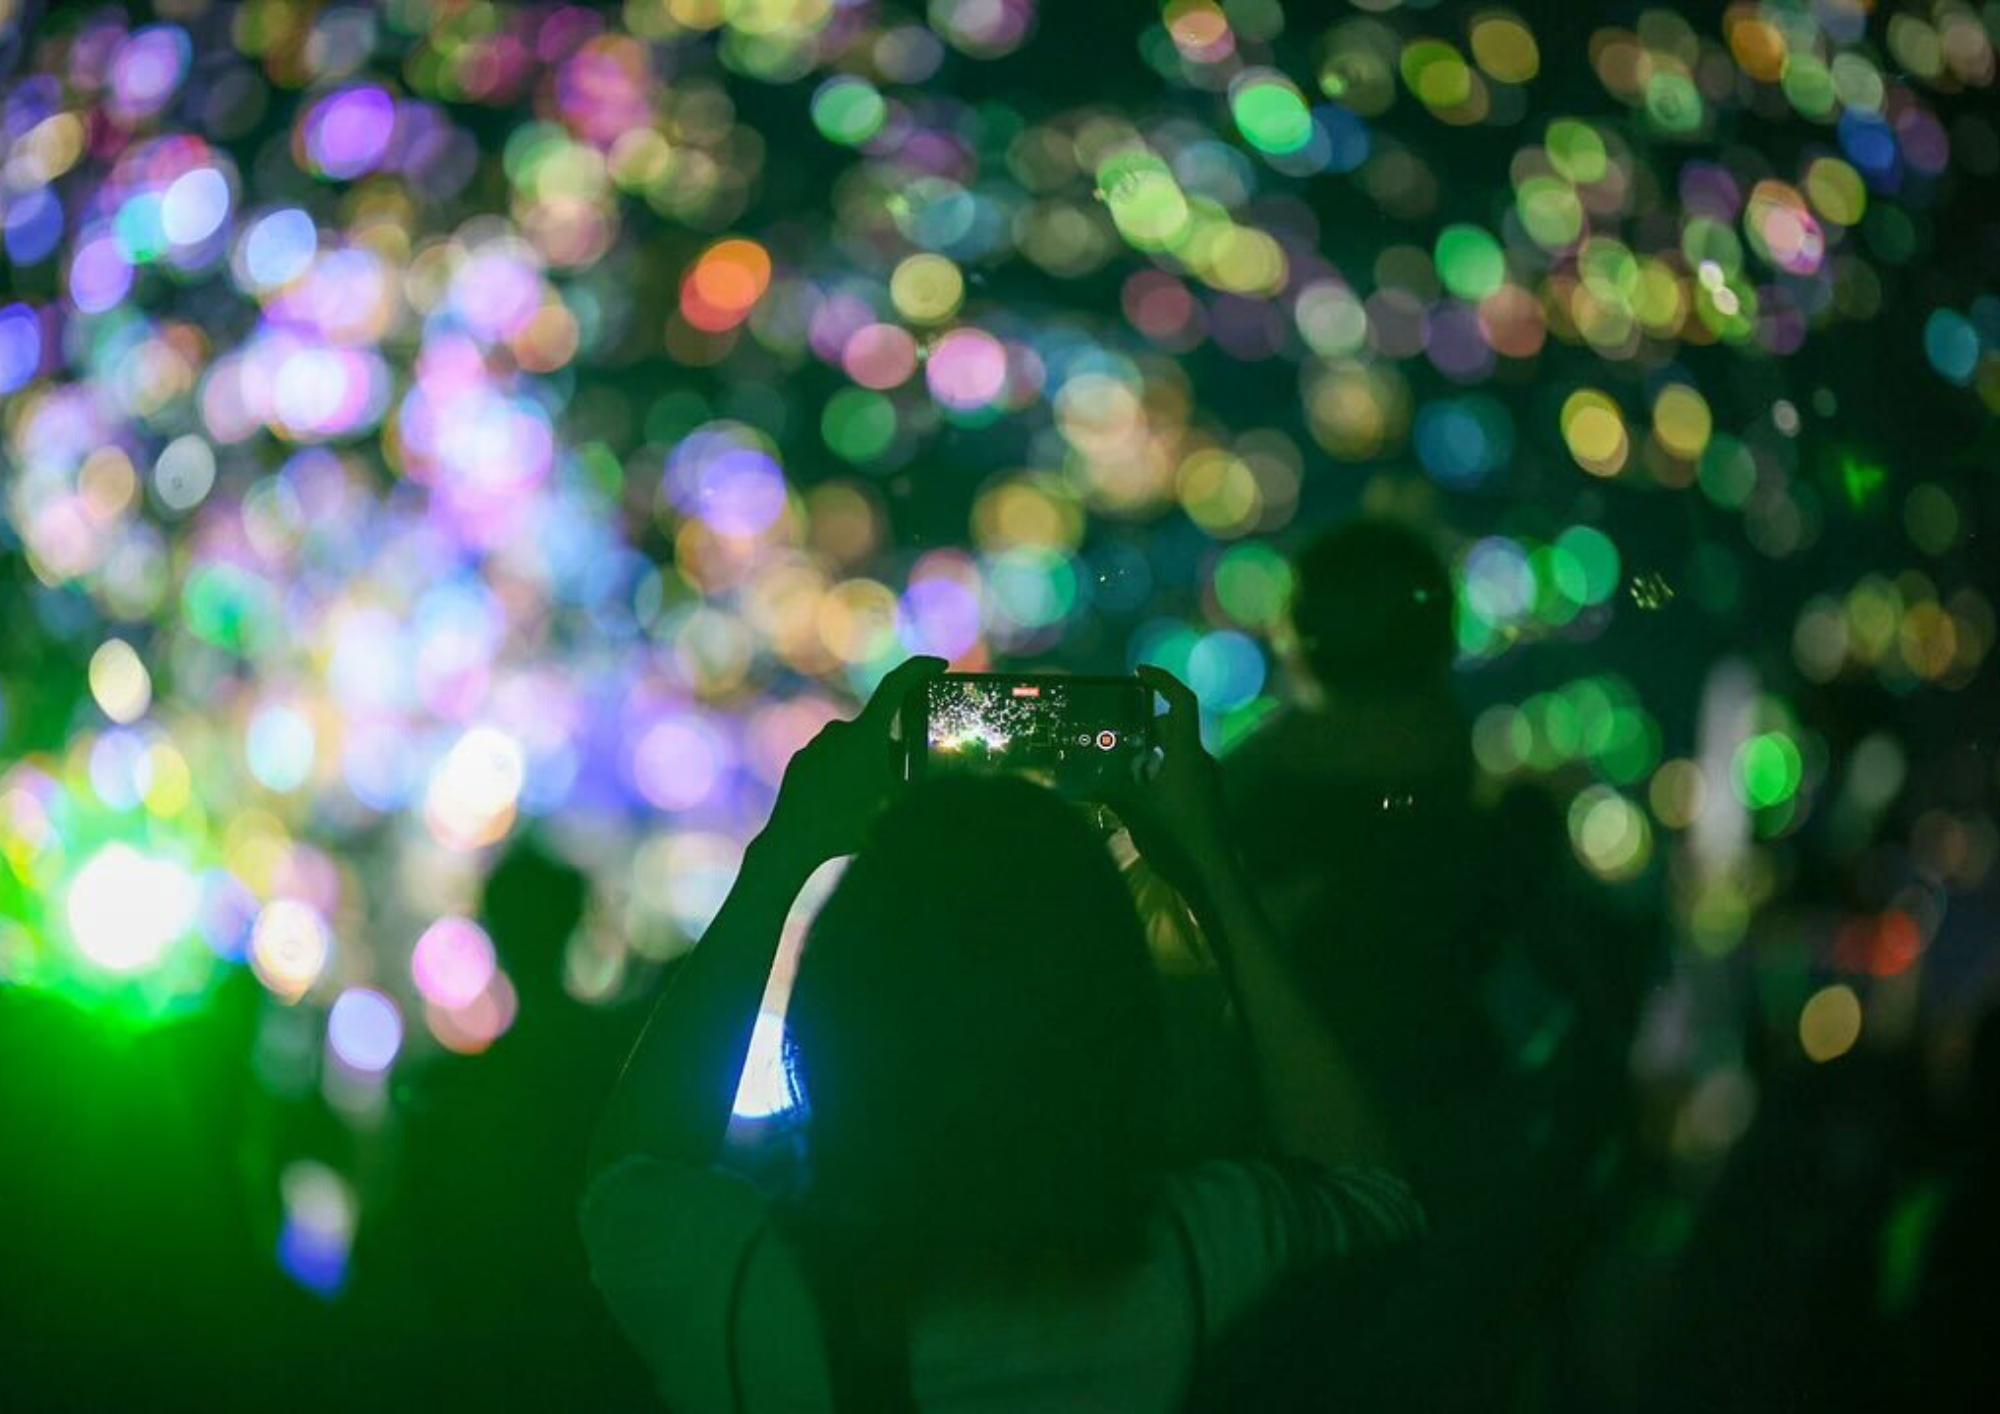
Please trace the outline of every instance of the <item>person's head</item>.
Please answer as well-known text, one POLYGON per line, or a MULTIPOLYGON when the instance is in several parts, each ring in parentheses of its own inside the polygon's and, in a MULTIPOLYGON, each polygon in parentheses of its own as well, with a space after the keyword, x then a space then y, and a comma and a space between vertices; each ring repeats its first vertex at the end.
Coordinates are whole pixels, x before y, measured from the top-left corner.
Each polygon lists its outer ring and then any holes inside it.
POLYGON ((589 883, 576 867, 528 835, 509 844, 486 882, 481 912, 500 963, 520 995, 522 1021, 533 1024, 548 1007, 568 1004, 561 983, 564 947, 582 918, 588 901, 589 883))
POLYGON ((1036 1250, 1116 1257, 1133 1239, 1133 1201, 1153 1164, 1165 1065, 1164 1038, 1154 975, 1134 904, 1104 845, 1078 809, 1043 787, 1014 779, 945 778, 918 784, 885 811, 817 916, 805 944, 788 1012, 789 1062, 806 1104, 812 1208, 883 1255, 925 1267, 1036 1250))
POLYGON ((1455 651, 1452 583, 1443 561, 1417 532, 1390 520, 1361 519, 1333 528, 1307 545, 1297 558, 1291 620, 1307 665, 1321 687, 1331 692, 1356 694, 1397 693, 1433 687, 1445 679, 1455 651))

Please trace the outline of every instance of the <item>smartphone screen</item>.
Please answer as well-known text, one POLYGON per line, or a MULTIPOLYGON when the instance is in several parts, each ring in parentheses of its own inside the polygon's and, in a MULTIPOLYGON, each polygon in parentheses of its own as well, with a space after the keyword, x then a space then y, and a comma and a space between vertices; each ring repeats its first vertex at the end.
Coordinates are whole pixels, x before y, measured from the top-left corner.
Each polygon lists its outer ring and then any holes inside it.
POLYGON ((1074 796, 1092 795, 1110 783, 1132 778, 1137 764, 1151 749, 1152 692, 1134 677, 1014 676, 979 674, 947 674, 929 681, 910 705, 905 738, 910 745, 909 768, 912 777, 949 772, 1022 774, 1074 796))

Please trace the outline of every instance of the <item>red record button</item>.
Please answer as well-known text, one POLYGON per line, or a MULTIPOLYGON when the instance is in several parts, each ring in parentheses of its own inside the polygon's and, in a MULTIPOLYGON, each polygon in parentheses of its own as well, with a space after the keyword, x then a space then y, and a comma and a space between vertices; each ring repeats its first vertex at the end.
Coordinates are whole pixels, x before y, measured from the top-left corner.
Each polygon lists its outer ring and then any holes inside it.
POLYGON ((1118 735, 1115 731, 1107 729, 1097 733, 1096 744, 1100 750, 1108 751, 1115 748, 1119 739, 1118 735))

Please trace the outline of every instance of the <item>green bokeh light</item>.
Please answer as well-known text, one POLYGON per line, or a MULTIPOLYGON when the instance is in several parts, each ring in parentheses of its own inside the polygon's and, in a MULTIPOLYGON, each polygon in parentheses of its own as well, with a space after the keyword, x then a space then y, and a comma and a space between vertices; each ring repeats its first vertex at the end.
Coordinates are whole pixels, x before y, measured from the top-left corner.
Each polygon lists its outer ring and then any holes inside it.
POLYGON ((1581 569, 1584 602, 1588 604, 1603 603, 1615 592, 1621 572, 1620 556, 1613 542, 1601 532, 1590 526, 1574 526, 1560 534, 1556 542, 1557 548, 1573 558, 1581 569))
POLYGON ((1306 146, 1312 136, 1312 117, 1300 93, 1282 78, 1272 75, 1254 78, 1240 85, 1230 99, 1232 116, 1246 139, 1261 152, 1279 155, 1295 152, 1306 146))
POLYGON ((1803 760, 1798 747, 1789 735, 1781 732, 1768 732, 1750 738, 1737 749, 1733 760, 1732 779, 1739 797, 1746 805, 1760 809, 1777 806, 1791 799, 1798 790, 1803 775, 1803 760))
POLYGON ((812 100, 811 115, 816 128, 829 140, 850 146, 864 142, 880 130, 886 118, 887 108, 882 95, 866 80, 853 76, 842 76, 829 81, 821 87, 812 100))
POLYGON ((1174 245, 1186 236, 1195 219, 1189 202, 1164 160, 1148 149, 1124 148, 1102 161, 1098 171, 1098 189, 1122 238, 1140 250, 1162 250, 1174 245))
POLYGON ((1213 581, 1216 602, 1229 617, 1248 627, 1267 627, 1277 622, 1287 608, 1294 578, 1288 561, 1270 545, 1252 542, 1230 547, 1217 561, 1213 581))
POLYGON ((21 986, 58 997, 120 1024, 146 1026, 200 1005, 225 969, 222 958, 204 934, 223 926, 214 916, 216 891, 227 879, 212 865, 199 808, 190 803, 171 819, 145 808, 115 809, 98 800, 86 780, 68 780, 43 793, 48 826, 38 839, 0 828, 0 984, 21 986))
POLYGON ((1486 230, 1467 224, 1456 224, 1447 227, 1437 238, 1434 256, 1439 275, 1448 289, 1464 300, 1477 300, 1499 288, 1506 276, 1505 257, 1498 242, 1486 230))
POLYGON ((1566 118, 1551 121, 1546 132, 1545 144, 1551 164, 1568 180, 1580 184, 1589 184, 1603 179, 1608 168, 1607 150, 1602 137, 1590 123, 1566 118))
POLYGON ((845 460, 858 464, 873 461, 886 450, 895 437, 897 418, 893 402, 883 394, 866 389, 849 387, 836 392, 828 401, 822 413, 821 425, 822 435, 829 448, 845 460))

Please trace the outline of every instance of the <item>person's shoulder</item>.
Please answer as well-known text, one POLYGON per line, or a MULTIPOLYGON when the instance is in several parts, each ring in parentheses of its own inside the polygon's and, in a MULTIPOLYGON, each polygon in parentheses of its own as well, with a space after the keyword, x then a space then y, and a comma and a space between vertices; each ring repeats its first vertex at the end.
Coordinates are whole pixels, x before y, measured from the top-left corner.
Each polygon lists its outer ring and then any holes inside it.
POLYGON ((1222 756, 1219 763, 1225 786, 1239 805, 1259 800, 1268 805, 1268 792, 1279 787, 1310 792, 1323 783, 1335 763, 1330 758, 1327 744, 1331 734, 1325 717, 1299 705, 1287 705, 1278 709, 1249 736, 1222 756))
POLYGON ((1306 1221, 1332 1204, 1348 1220, 1340 1224, 1376 1241, 1418 1236, 1425 1230, 1424 1210, 1414 1191, 1400 1176, 1367 1163, 1328 1166, 1298 1157, 1215 1157, 1174 1172, 1167 1180, 1168 1197, 1187 1214, 1203 1213, 1267 1223, 1274 1217, 1306 1221))
POLYGON ((1405 1183, 1382 1170, 1364 1166, 1323 1167, 1302 1160, 1237 1158, 1211 1160, 1174 1173, 1168 1183, 1168 1215, 1190 1264, 1206 1329, 1224 1329, 1289 1273, 1324 1260, 1399 1247, 1424 1234, 1423 1210, 1405 1183))
POLYGON ((1247 735, 1222 755, 1223 764, 1255 765, 1290 754, 1301 742, 1316 737, 1321 729, 1319 714, 1298 703, 1281 703, 1268 712, 1247 735))

